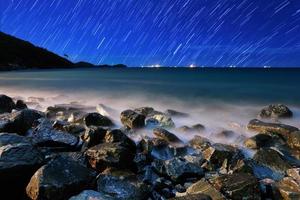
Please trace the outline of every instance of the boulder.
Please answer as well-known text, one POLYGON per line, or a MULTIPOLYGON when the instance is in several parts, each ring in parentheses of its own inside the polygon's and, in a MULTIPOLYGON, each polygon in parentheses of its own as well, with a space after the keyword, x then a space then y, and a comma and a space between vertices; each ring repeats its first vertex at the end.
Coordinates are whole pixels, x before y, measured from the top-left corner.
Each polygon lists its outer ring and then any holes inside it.
POLYGON ((300 183, 300 168, 291 168, 293 169, 289 169, 287 170, 287 174, 290 178, 291 177, 300 183))
POLYGON ((259 114, 260 117, 263 118, 288 118, 293 116, 293 115, 292 111, 286 106, 281 104, 274 105, 276 104, 272 104, 267 107, 262 109, 259 114))
POLYGON ((25 109, 20 111, 12 113, 8 115, 5 115, 4 118, 0 119, 0 121, 2 120, 3 122, 1 126, 0 124, 0 132, 4 132, 15 133, 22 135, 25 135, 28 130, 32 127, 35 121, 43 117, 43 113, 40 112, 35 110, 29 109, 25 109))
POLYGON ((97 145, 103 142, 105 135, 107 131, 106 129, 100 127, 90 126, 81 137, 81 138, 84 142, 84 146, 85 148, 89 148, 97 145))
POLYGON ((189 187, 187 188, 186 193, 192 195, 199 194, 203 194, 207 195, 211 197, 211 199, 216 200, 225 200, 225 197, 209 183, 207 181, 201 180, 193 184, 189 187))
POLYGON ((7 145, 11 145, 23 143, 24 144, 31 144, 31 140, 30 142, 29 138, 12 133, 0 133, 0 147, 7 145))
POLYGON ((38 168, 42 165, 43 161, 43 157, 41 153, 34 147, 29 144, 18 143, 20 144, 12 144, 14 145, 9 144, 5 146, 0 147, 0 185, 1 185, 0 189, 1 199, 24 199, 25 195, 24 189, 30 178, 38 168), (13 192, 11 191, 13 187, 13 192))
POLYGON ((15 110, 15 104, 12 98, 11 98, 7 96, 2 94, 1 96, 0 94, 0 114, 5 113, 10 113, 14 108, 15 110))
POLYGON ((290 135, 289 134, 295 131, 298 131, 299 129, 295 127, 288 125, 276 123, 268 123, 260 121, 260 120, 255 119, 250 121, 247 127, 248 129, 256 132, 265 133, 275 133, 281 135, 286 138, 290 135))
POLYGON ((123 125, 131 129, 143 128, 145 125, 145 116, 134 111, 130 110, 126 110, 121 113, 120 119, 123 125))
POLYGON ((170 109, 169 109, 165 111, 166 114, 173 117, 186 117, 190 116, 186 113, 170 109))
POLYGON ((108 196, 112 197, 113 199, 124 200, 138 200, 147 199, 149 196, 150 192, 150 188, 142 182, 138 180, 134 177, 122 177, 110 175, 100 175, 97 180, 97 191, 108 196))
POLYGON ((281 195, 284 200, 293 200, 300 199, 300 182, 298 182, 291 177, 284 177, 278 184, 278 188, 281 195))
POLYGON ((194 132, 199 133, 203 132, 205 129, 205 127, 204 126, 200 124, 197 124, 190 127, 188 126, 182 126, 177 129, 180 131, 186 133, 194 132))
POLYGON ((278 171, 283 173, 287 170, 291 168, 291 167, 282 157, 278 152, 272 149, 268 148, 264 149, 259 149, 255 154, 253 158, 256 162, 273 170, 278 171))
POLYGON ((296 149, 300 150, 300 131, 295 131, 288 135, 288 138, 287 143, 290 148, 296 149))
POLYGON ((92 170, 83 166, 72 160, 67 159, 63 157, 59 157, 54 159, 47 164, 38 169, 31 179, 29 183, 26 188, 26 192, 29 198, 35 200, 41 199, 46 200, 50 200, 54 199, 61 200, 67 199, 83 190, 93 188, 95 183, 95 179, 97 174, 92 170))
POLYGON ((197 149, 204 150, 210 147, 211 145, 210 141, 208 139, 201 136, 197 136, 199 135, 195 136, 194 137, 193 139, 189 141, 189 143, 193 148, 197 149))
POLYGON ((153 134, 158 138, 166 141, 169 143, 182 143, 182 141, 174 134, 162 128, 156 128, 153 130, 153 134))
POLYGON ((85 190, 83 191, 79 194, 70 198, 69 200, 115 200, 114 198, 108 195, 102 194, 104 193, 97 192, 93 190, 85 190))
POLYGON ((66 132, 56 130, 52 127, 52 123, 46 119, 43 119, 39 120, 40 124, 33 130, 32 137, 34 144, 41 147, 60 147, 73 148, 77 148, 80 144, 79 138, 73 135, 66 132))
POLYGON ((114 167, 120 169, 129 169, 133 168, 133 165, 134 153, 129 150, 125 147, 124 147, 122 143, 118 142, 119 143, 106 143, 100 144, 88 149, 86 152, 89 162, 92 167, 97 170, 102 171, 109 167, 114 167))
POLYGON ((180 181, 185 180, 189 178, 199 178, 203 176, 204 174, 204 172, 199 163, 199 165, 195 163, 189 161, 183 158, 177 157, 172 159, 164 161, 164 168, 167 175, 174 181, 180 181))
POLYGON ((28 108, 24 101, 22 100, 17 100, 16 103, 15 108, 16 110, 20 110, 27 109, 28 108))
POLYGON ((204 157, 214 169, 219 168, 222 166, 224 161, 228 163, 230 163, 233 159, 234 156, 238 153, 236 149, 233 147, 229 145, 221 144, 217 143, 208 148, 203 151, 203 155, 204 157))
MULTIPOLYGON (((67 121, 71 123, 82 124, 84 123, 84 120, 85 116, 89 115, 86 112, 82 111, 75 111, 73 112, 72 112, 63 117, 67 118, 67 121)), ((64 115, 63 113, 62 115, 64 115)))
POLYGON ((175 124, 170 116, 166 114, 162 113, 158 113, 158 114, 151 115, 151 117, 149 117, 146 121, 147 126, 152 126, 166 128, 174 128, 175 126, 175 124))
POLYGON ((150 115, 155 111, 154 108, 150 107, 142 107, 134 109, 134 111, 147 117, 148 116, 150 115))
POLYGON ((82 125, 72 124, 68 125, 64 125, 62 129, 62 131, 64 131, 74 135, 78 136, 84 133, 86 129, 86 127, 82 125))
POLYGON ((182 196, 171 198, 171 200, 216 200, 210 197, 211 196, 204 194, 200 194, 200 193, 198 194, 188 195, 182 196))
POLYGON ((118 142, 122 144, 123 146, 127 148, 133 152, 137 151, 136 150, 136 145, 134 141, 132 140, 125 134, 120 130, 119 129, 115 129, 113 130, 108 130, 106 134, 104 140, 107 143, 118 143, 118 142))
POLYGON ((266 147, 270 145, 272 141, 272 137, 270 135, 264 134, 258 134, 254 136, 249 138, 248 139, 244 141, 244 145, 248 148, 253 149, 258 149, 264 147, 266 147))
POLYGON ((84 121, 86 126, 102 126, 106 127, 113 126, 113 123, 109 118, 98 113, 90 113, 88 114, 84 117, 84 121))
POLYGON ((212 181, 213 186, 218 190, 223 192, 224 195, 229 198, 234 200, 247 199, 260 199, 260 195, 259 186, 258 182, 256 178, 250 174, 244 173, 233 173, 235 174, 222 175, 216 178, 212 181))

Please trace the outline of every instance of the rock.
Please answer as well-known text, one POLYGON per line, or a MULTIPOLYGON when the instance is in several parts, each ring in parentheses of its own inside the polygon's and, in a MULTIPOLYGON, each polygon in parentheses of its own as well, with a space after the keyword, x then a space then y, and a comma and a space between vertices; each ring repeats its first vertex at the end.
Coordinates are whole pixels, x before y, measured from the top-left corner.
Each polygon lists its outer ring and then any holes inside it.
POLYGON ((207 182, 203 180, 201 180, 193 184, 189 187, 187 188, 186 193, 191 195, 198 194, 203 194, 207 195, 211 197, 211 199, 216 200, 225 200, 225 197, 217 190, 210 184, 207 182))
POLYGON ((273 123, 268 123, 260 121, 260 120, 255 119, 250 121, 247 127, 250 130, 262 133, 275 133, 281 135, 286 138, 290 135, 289 134, 295 131, 298 131, 299 129, 295 127, 283 124, 273 123))
POLYGON ((87 127, 88 126, 102 126, 106 127, 113 126, 113 122, 107 117, 100 115, 102 114, 96 113, 90 113, 85 116, 84 121, 87 127))
POLYGON ((300 183, 300 168, 291 168, 293 169, 288 169, 287 171, 287 175, 291 177, 296 180, 296 181, 300 183))
POLYGON ((20 143, 18 144, 12 144, 14 145, 9 144, 5 146, 0 147, 0 193, 2 199, 23 199, 24 193, 24 189, 30 178, 38 168, 42 165, 43 159, 42 155, 36 148, 29 144, 24 144, 20 143), (13 187, 13 193, 11 191, 13 187))
POLYGON ((114 167, 118 169, 129 169, 133 168, 133 165, 134 153, 133 153, 125 147, 120 142, 118 143, 103 143, 88 149, 86 152, 90 165, 95 169, 102 171, 106 169, 108 167, 114 167))
POLYGON ((166 114, 173 117, 187 117, 190 116, 186 113, 180 112, 175 110, 169 109, 165 111, 166 114))
POLYGON ((30 140, 27 138, 23 136, 18 135, 13 133, 0 133, 0 147, 7 145, 12 145, 21 143, 26 144, 31 144, 30 140))
POLYGON ((2 94, 1 96, 0 94, 0 114, 5 113, 10 113, 14 108, 15 110, 15 104, 12 98, 11 98, 7 96, 2 94))
POLYGON ((114 200, 114 198, 109 196, 110 195, 107 195, 97 192, 93 190, 85 190, 83 191, 79 194, 76 196, 71 197, 69 200, 114 200))
POLYGON ((29 109, 23 109, 25 110, 18 111, 5 116, 4 118, 0 119, 0 121, 3 120, 4 122, 1 128, 1 125, 0 128, 0 132, 4 132, 15 133, 22 135, 25 135, 28 130, 32 127, 35 121, 43 117, 43 113, 40 112, 35 110, 29 109))
POLYGON ((27 109, 28 108, 24 101, 22 100, 18 100, 17 99, 16 104, 15 106, 16 110, 20 110, 27 109))
POLYGON ((27 184, 26 192, 29 198, 36 200, 40 199, 47 200, 55 199, 60 200, 67 199, 85 189, 93 188, 95 179, 97 174, 92 170, 85 167, 72 160, 67 159, 63 157, 58 157, 47 164, 41 167, 32 177, 28 185, 27 184))
POLYGON ((284 200, 293 200, 300 199, 300 183, 293 179, 294 178, 289 177, 285 177, 279 182, 278 187, 279 190, 281 195, 284 200))
POLYGON ((177 181, 186 180, 186 179, 191 177, 194 178, 199 178, 203 176, 204 174, 203 169, 199 166, 201 165, 194 164, 196 163, 188 162, 186 159, 177 157, 170 160, 165 161, 164 166, 166 173, 173 181, 177 181))
POLYGON ((71 125, 64 125, 62 130, 64 131, 72 134, 78 136, 85 132, 86 129, 85 128, 83 125, 69 124, 71 125))
POLYGON ((155 114, 151 116, 151 117, 146 120, 147 127, 148 126, 156 126, 164 128, 174 128, 175 126, 175 124, 170 116, 162 113, 158 113, 160 114, 155 114))
POLYGON ((105 136, 107 131, 106 129, 100 127, 90 126, 81 137, 81 138, 84 142, 84 147, 89 148, 97 145, 103 142, 105 136))
POLYGON ((116 130, 111 130, 107 131, 107 132, 104 139, 106 143, 116 143, 120 142, 123 146, 127 148, 133 152, 137 151, 136 150, 136 145, 134 141, 132 140, 120 130, 118 129, 114 129, 116 130))
POLYGON ((137 112, 130 110, 126 110, 121 113, 120 119, 123 125, 131 129, 135 129, 144 127, 145 125, 145 116, 137 113, 137 112))
POLYGON ((96 108, 97 112, 103 116, 109 117, 112 118, 116 117, 118 114, 117 110, 114 109, 102 104, 98 104, 96 108))
POLYGON ((283 173, 287 170, 291 168, 291 167, 282 157, 278 152, 272 149, 259 149, 255 154, 253 158, 256 161, 260 164, 269 168, 273 170, 283 172, 283 173))
POLYGON ((179 197, 171 198, 171 200, 216 200, 207 195, 203 194, 195 194, 193 195, 187 195, 179 197))
POLYGON ((260 148, 269 146, 272 141, 272 137, 270 135, 264 134, 258 134, 254 136, 249 138, 248 139, 244 141, 244 145, 248 148, 253 149, 258 149, 260 148))
POLYGON ((288 138, 287 143, 290 148, 296 149, 300 150, 300 131, 295 131, 288 135, 288 138))
POLYGON ((223 130, 221 131, 216 134, 217 137, 222 138, 224 139, 231 138, 237 135, 234 131, 227 130, 223 130))
POLYGON ((222 166, 224 161, 230 163, 233 159, 234 155, 237 154, 237 150, 233 147, 229 145, 221 144, 217 144, 219 143, 215 144, 203 151, 203 155, 206 160, 210 162, 208 163, 214 168, 218 168, 222 166))
POLYGON ((192 129, 197 130, 195 131, 202 132, 204 129, 205 131, 205 126, 201 124, 196 124, 192 126, 192 129))
POLYGON ((166 141, 170 143, 182 143, 182 142, 175 134, 171 133, 168 131, 162 128, 155 128, 153 131, 153 133, 156 137, 166 141))
POLYGON ((204 126, 200 124, 196 124, 196 125, 191 126, 193 127, 186 126, 182 126, 177 129, 180 131, 186 133, 195 132, 200 133, 204 131, 205 129, 205 127, 204 126))
POLYGON ((288 118, 293 116, 293 115, 292 111, 286 106, 281 104, 274 105, 273 103, 273 105, 269 105, 268 107, 262 109, 259 115, 262 118, 288 118))
POLYGON ((61 147, 72 148, 76 148, 80 145, 79 138, 70 134, 66 132, 55 130, 52 126, 51 122, 46 119, 41 119, 39 125, 33 130, 33 134, 32 135, 33 141, 37 146, 46 147, 61 147))
POLYGON ((227 197, 234 200, 247 199, 260 199, 259 185, 257 180, 255 177, 250 174, 244 173, 236 173, 234 174, 222 175, 218 177, 212 181, 213 186, 218 190, 223 192, 225 195, 227 197))
MULTIPOLYGON (((72 113, 68 114, 65 116, 63 117, 67 118, 67 121, 71 123, 75 123, 80 124, 84 123, 84 120, 85 116, 89 115, 86 112, 82 111, 73 111, 75 112, 70 112, 72 113)), ((65 113, 61 114, 64 115, 64 114, 65 113)))
POLYGON ((204 150, 211 146, 211 145, 208 139, 197 135, 196 137, 195 135, 193 139, 189 141, 189 143, 193 148, 197 149, 204 150))
POLYGON ((135 178, 133 177, 118 177, 110 175, 101 175, 98 177, 97 184, 98 185, 97 189, 99 192, 107 195, 113 197, 113 199, 124 200, 137 200, 146 199, 149 197, 150 191, 149 187, 135 178))
POLYGON ((143 107, 135 109, 134 110, 134 111, 142 115, 146 116, 146 117, 150 115, 154 112, 154 108, 150 107, 143 107))

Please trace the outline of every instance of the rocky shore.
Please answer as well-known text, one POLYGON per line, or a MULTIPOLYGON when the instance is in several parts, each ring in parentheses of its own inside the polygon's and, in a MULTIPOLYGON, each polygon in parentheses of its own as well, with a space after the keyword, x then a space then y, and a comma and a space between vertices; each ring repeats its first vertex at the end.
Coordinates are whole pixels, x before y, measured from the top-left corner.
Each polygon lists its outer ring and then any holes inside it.
MULTIPOLYGON (((271 105, 257 112, 257 119, 250 119, 246 129, 254 133, 248 138, 241 138, 243 145, 232 145, 216 143, 204 137, 205 124, 177 127, 173 119, 177 117, 182 118, 188 117, 188 113, 174 110, 158 111, 151 107, 144 107, 125 110, 119 114, 113 109, 101 104, 90 107, 73 103, 54 105, 43 111, 32 109, 32 105, 36 106, 44 98, 31 98, 23 100, 13 98, 0 94, 0 199, 62 200, 66 199, 75 200, 157 200, 170 199, 177 200, 270 199, 282 199, 289 200, 300 199, 300 132, 298 128, 280 122, 282 118, 293 118, 293 112, 286 105, 271 105), (194 138, 187 142, 183 141, 173 131, 175 130, 186 134, 195 133, 194 138), (152 131, 152 136, 143 136, 138 141, 133 139, 137 134, 141 134, 146 129, 152 131), (115 115, 120 119, 122 127, 116 126, 115 115), (245 155, 245 149, 253 152, 253 156, 245 155)), ((235 133, 231 130, 225 130, 217 134, 225 139, 235 133)))

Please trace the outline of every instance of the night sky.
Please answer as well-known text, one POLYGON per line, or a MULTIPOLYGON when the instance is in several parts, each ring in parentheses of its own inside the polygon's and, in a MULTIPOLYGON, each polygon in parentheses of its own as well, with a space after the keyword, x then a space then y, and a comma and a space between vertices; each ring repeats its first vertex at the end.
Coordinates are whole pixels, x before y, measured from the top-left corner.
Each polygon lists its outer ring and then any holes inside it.
POLYGON ((188 66, 192 64, 199 66, 276 66, 287 67, 300 66, 300 0, 0 0, 0 30, 31 42, 61 55, 67 54, 71 60, 75 62, 83 60, 97 64, 111 64, 122 63, 132 66, 162 65, 167 66, 188 66))

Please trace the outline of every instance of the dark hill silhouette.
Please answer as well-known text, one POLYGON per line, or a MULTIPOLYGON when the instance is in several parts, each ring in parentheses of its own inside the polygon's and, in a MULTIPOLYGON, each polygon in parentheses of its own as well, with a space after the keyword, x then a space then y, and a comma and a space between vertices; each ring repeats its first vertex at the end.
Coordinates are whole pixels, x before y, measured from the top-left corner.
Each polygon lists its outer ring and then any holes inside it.
MULTIPOLYGON (((51 52, 43 48, 38 47, 28 42, 12 36, 4 33, 0 31, 0 71, 37 68, 41 69, 54 68, 80 68, 82 67, 87 68, 91 67, 108 68, 126 68, 127 66, 122 64, 112 65, 95 65, 87 62, 83 62, 73 63, 66 58, 62 57, 51 52)), ((64 57, 68 57, 66 53, 64 57)))
POLYGON ((37 47, 32 44, 28 42, 14 37, 6 34, 0 31, 0 70, 6 70, 24 68, 40 68, 63 67, 72 67, 74 64, 68 60, 53 53, 43 48, 37 47))

